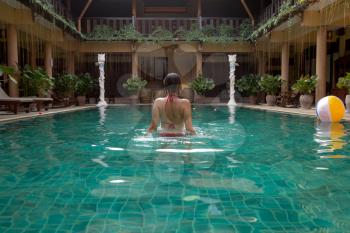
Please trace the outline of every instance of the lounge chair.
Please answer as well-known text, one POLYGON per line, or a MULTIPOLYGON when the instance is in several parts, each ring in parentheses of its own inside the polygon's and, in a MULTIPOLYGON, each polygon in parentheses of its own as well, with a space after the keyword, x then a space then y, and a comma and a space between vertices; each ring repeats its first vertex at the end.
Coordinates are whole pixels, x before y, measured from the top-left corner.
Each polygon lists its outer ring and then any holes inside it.
POLYGON ((48 105, 53 102, 53 99, 51 98, 30 97, 9 97, 5 91, 0 87, 0 104, 8 105, 10 109, 12 105, 13 107, 13 111, 16 115, 18 113, 18 109, 21 104, 26 108, 27 108, 26 112, 30 112, 29 111, 30 104, 35 103, 36 105, 37 111, 41 111, 42 108, 45 107, 45 110, 48 110, 48 105))
POLYGON ((21 105, 25 107, 27 113, 28 112, 29 112, 30 103, 31 105, 34 101, 34 100, 30 98, 26 98, 10 97, 6 94, 0 86, 0 105, 7 105, 11 111, 12 110, 16 115, 18 112, 19 106, 21 105))

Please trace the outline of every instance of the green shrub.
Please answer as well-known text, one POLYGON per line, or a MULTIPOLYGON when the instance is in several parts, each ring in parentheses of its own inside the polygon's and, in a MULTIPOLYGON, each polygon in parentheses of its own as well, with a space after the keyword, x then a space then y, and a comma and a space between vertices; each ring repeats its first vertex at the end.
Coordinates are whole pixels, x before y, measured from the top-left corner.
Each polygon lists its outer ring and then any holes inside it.
POLYGON ((292 90, 297 92, 303 95, 308 94, 310 94, 315 90, 317 82, 317 78, 315 75, 309 76, 311 75, 304 75, 306 76, 301 76, 292 86, 292 90))
POLYGON ((94 83, 92 78, 90 74, 88 73, 82 73, 84 74, 80 74, 77 78, 75 88, 75 92, 77 96, 86 96, 88 92, 89 92, 92 90, 94 83))
POLYGON ((342 89, 346 89, 348 94, 350 94, 350 72, 349 74, 347 71, 346 76, 342 77, 339 78, 337 83, 337 87, 342 89))
POLYGON ((208 91, 212 90, 215 86, 214 80, 207 78, 203 77, 203 75, 199 75, 197 78, 192 81, 190 85, 193 90, 198 94, 201 95, 203 95, 208 91))
POLYGON ((126 81, 123 85, 123 87, 129 91, 130 93, 134 94, 139 93, 142 89, 143 88, 147 85, 147 81, 142 79, 141 77, 135 75, 130 78, 126 80, 126 81))
POLYGON ((279 75, 275 76, 266 74, 262 76, 259 82, 259 85, 262 91, 269 95, 277 95, 277 93, 279 93, 281 86, 282 81, 279 75))
POLYGON ((240 79, 236 81, 235 85, 240 93, 243 95, 251 96, 255 96, 260 90, 259 82, 260 78, 258 75, 252 74, 247 74, 249 75, 245 75, 240 79))
POLYGON ((25 96, 45 96, 49 95, 49 94, 52 89, 54 84, 53 79, 53 78, 49 76, 43 68, 37 67, 39 68, 34 68, 29 65, 25 65, 21 73, 22 77, 20 81, 20 89, 22 89, 24 97, 25 96))
POLYGON ((2 76, 4 74, 8 75, 12 75, 15 71, 16 70, 12 67, 3 65, 0 65, 0 76, 2 76))
POLYGON ((78 77, 74 74, 61 74, 63 75, 58 75, 58 76, 54 78, 54 90, 57 95, 57 96, 65 98, 73 95, 75 90, 78 77))

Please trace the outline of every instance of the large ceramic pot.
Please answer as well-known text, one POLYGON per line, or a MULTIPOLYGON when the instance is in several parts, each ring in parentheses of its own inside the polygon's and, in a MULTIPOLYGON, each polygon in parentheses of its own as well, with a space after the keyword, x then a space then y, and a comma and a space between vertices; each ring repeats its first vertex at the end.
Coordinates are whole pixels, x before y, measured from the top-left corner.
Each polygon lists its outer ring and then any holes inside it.
POLYGON ((255 105, 257 102, 257 96, 249 96, 248 101, 249 104, 255 105))
POLYGON ((133 94, 129 96, 130 100, 131 100, 131 104, 138 104, 139 102, 139 94, 137 93, 135 94, 133 94))
POLYGON ((312 95, 301 95, 299 99, 301 107, 301 108, 306 109, 310 109, 313 103, 314 99, 312 95))
POLYGON ((346 112, 349 113, 350 113, 350 95, 346 95, 345 104, 346 102, 346 112))
POLYGON ((266 102, 268 106, 272 106, 276 105, 276 103, 277 97, 273 95, 267 95, 266 98, 266 102))
POLYGON ((84 106, 86 102, 86 96, 77 96, 76 100, 77 98, 77 105, 80 106, 84 106))
POLYGON ((88 99, 88 103, 91 104, 96 104, 96 98, 92 97, 91 97, 88 99))
POLYGON ((194 96, 194 102, 197 103, 201 104, 206 103, 206 97, 203 95, 201 95, 197 93, 195 93, 194 96))
POLYGON ((151 103, 152 101, 152 91, 149 89, 144 88, 144 89, 141 90, 140 95, 140 102, 143 103, 151 103))
POLYGON ((195 94, 192 88, 185 88, 181 90, 181 92, 180 96, 183 98, 187 99, 191 102, 194 102, 194 98, 195 94))

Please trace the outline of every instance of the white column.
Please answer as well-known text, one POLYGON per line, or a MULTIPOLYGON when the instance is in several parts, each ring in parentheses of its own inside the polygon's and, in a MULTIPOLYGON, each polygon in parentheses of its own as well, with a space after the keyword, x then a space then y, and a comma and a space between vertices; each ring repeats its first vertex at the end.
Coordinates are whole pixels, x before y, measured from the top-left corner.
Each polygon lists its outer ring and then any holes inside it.
POLYGON ((228 55, 229 59, 230 67, 230 77, 229 75, 230 83, 230 99, 228 103, 228 105, 236 105, 235 96, 234 98, 235 90, 234 88, 235 84, 235 67, 239 65, 236 62, 237 55, 236 54, 234 55, 228 55))
POLYGON ((98 62, 100 75, 99 78, 100 95, 99 99, 100 99, 97 105, 97 107, 104 107, 108 105, 105 100, 105 85, 104 87, 105 77, 104 67, 105 61, 105 54, 98 54, 98 62))

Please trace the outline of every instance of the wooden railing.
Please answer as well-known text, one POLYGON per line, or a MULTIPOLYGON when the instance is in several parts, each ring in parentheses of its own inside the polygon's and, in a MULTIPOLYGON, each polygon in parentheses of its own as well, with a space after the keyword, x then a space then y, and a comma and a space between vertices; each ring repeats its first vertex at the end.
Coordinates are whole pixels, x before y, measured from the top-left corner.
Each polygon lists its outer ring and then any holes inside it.
POLYGON ((73 21, 74 19, 69 9, 63 4, 62 5, 62 1, 58 0, 45 0, 53 6, 55 12, 60 15, 64 16, 65 18, 70 20, 73 21))
POLYGON ((217 27, 221 25, 228 25, 234 28, 238 29, 240 25, 246 18, 229 18, 215 17, 185 18, 165 18, 135 17, 137 18, 130 17, 126 18, 100 17, 96 17, 94 18, 90 17, 88 18, 83 18, 82 23, 82 29, 83 33, 89 33, 93 31, 96 26, 101 25, 106 25, 110 26, 114 30, 118 30, 122 28, 127 25, 133 24, 137 30, 141 33, 146 35, 152 33, 156 27, 160 27, 168 30, 173 33, 182 27, 185 30, 190 30, 193 24, 199 27, 210 25, 217 27))
MULTIPOLYGON (((289 0, 272 0, 272 3, 266 7, 260 15, 259 18, 258 23, 261 24, 265 23, 268 20, 274 16, 277 15, 280 9, 283 4, 284 3, 288 1, 289 0)), ((296 0, 291 0, 292 4, 294 4, 294 1, 296 0)))
POLYGON ((88 33, 92 32, 95 28, 96 26, 105 25, 110 26, 113 30, 117 30, 121 29, 127 25, 133 24, 133 19, 130 17, 119 18, 113 17, 92 17, 88 18, 83 18, 82 21, 82 32, 84 33, 88 33))
POLYGON ((247 19, 246 18, 242 18, 216 17, 202 17, 201 24, 202 26, 211 25, 215 27, 217 27, 221 25, 226 25, 231 26, 236 29, 239 29, 240 26, 243 21, 247 19))
POLYGON ((147 35, 153 32, 155 28, 160 27, 164 29, 168 30, 173 33, 177 31, 178 29, 182 28, 185 30, 190 30, 192 25, 198 25, 198 19, 196 18, 136 18, 136 23, 135 25, 137 30, 143 34, 147 35))

